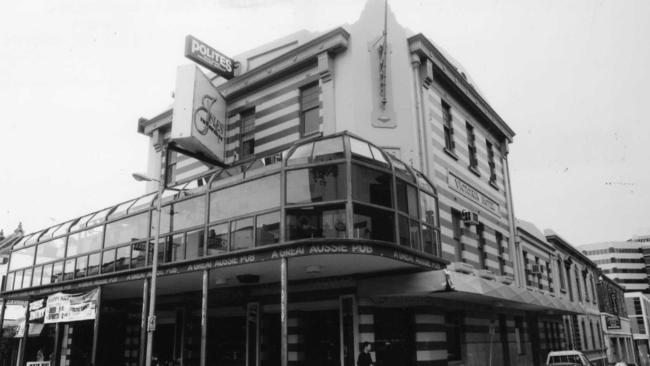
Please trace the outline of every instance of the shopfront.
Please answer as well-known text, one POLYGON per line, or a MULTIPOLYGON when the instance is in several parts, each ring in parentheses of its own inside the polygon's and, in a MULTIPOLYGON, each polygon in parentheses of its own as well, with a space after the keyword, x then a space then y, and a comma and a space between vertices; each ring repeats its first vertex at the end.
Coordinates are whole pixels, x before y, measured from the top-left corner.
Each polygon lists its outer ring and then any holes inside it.
MULTIPOLYGON (((354 365, 362 332, 358 307, 357 281, 388 273, 407 273, 441 269, 436 191, 423 175, 369 143, 345 132, 296 145, 283 153, 264 157, 240 166, 214 170, 202 178, 164 191, 158 255, 157 316, 153 353, 160 365, 280 365, 284 354, 290 364, 305 362, 327 365, 354 365)), ((4 296, 15 300, 46 301, 56 293, 79 294, 97 290, 99 315, 95 319, 58 324, 43 334, 50 338, 48 351, 57 365, 139 365, 143 362, 150 270, 157 219, 156 194, 150 194, 23 237, 12 250, 4 296)), ((415 358, 414 328, 407 322, 393 320, 413 318, 412 308, 395 312, 390 310, 376 313, 376 336, 384 340, 375 350, 382 360, 415 358)), ((20 340, 16 352, 29 362, 31 345, 38 343, 30 337, 20 340)))

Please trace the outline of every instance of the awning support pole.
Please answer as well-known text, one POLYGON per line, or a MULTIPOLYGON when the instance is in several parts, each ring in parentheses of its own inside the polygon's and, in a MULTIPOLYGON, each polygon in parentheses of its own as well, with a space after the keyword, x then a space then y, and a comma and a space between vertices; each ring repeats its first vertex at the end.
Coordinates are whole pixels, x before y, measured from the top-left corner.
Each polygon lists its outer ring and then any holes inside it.
POLYGON ((288 309, 287 311, 288 303, 288 261, 286 257, 282 257, 281 260, 281 326, 281 366, 288 366, 288 309))
POLYGON ((2 331, 4 323, 4 319, 6 308, 6 304, 7 300, 6 299, 2 299, 2 304, 0 308, 0 339, 2 336, 3 331, 2 331))
POLYGON ((21 340, 19 346, 17 361, 16 366, 22 366, 25 364, 24 359, 25 355, 26 343, 28 339, 29 329, 30 311, 29 306, 32 298, 28 298, 26 307, 25 318, 25 323, 23 331, 23 335, 21 340))
POLYGON ((61 323, 56 322, 58 323, 55 323, 55 332, 54 347, 53 354, 51 362, 52 366, 59 366, 60 362, 59 357, 60 359, 60 352, 61 340, 60 342, 61 334, 61 323))
POLYGON ((91 359, 91 364, 94 365, 96 364, 96 360, 98 343, 99 327, 100 323, 100 319, 102 296, 102 288, 100 285, 97 290, 98 291, 97 296, 96 312, 94 321, 93 330, 93 337, 91 359))
POLYGON ((203 272, 202 295, 201 312, 201 332, 200 355, 200 366, 206 366, 206 360, 207 332, 207 319, 208 297, 208 290, 209 270, 205 269, 203 272))
POLYGON ((147 341, 147 311, 148 307, 149 285, 149 278, 145 278, 143 282, 142 308, 141 315, 140 333, 139 356, 139 366, 145 366, 146 339, 147 341))

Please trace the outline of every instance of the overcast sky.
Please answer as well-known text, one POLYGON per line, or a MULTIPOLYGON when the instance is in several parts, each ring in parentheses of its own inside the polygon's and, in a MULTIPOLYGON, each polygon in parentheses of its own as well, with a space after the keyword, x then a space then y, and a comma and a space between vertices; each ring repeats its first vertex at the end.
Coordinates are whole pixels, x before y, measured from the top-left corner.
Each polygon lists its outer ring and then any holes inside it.
MULTIPOLYGON (((231 56, 301 29, 320 31, 356 21, 366 0, 290 1, 253 0, 191 1, 39 1, 3 1, 0 11, 0 228, 8 234, 21 222, 28 233, 143 194, 144 185, 131 179, 131 172, 146 171, 147 138, 136 132, 138 117, 151 117, 171 105, 177 65, 189 63, 183 56, 184 35, 192 34, 231 56)), ((573 244, 626 239, 650 226, 650 122, 642 109, 650 104, 650 1, 570 1, 469 1, 447 0, 434 1, 388 1, 401 24, 432 39, 464 66, 492 106, 517 133, 509 155, 516 216, 535 223, 540 229, 551 228, 573 244)))

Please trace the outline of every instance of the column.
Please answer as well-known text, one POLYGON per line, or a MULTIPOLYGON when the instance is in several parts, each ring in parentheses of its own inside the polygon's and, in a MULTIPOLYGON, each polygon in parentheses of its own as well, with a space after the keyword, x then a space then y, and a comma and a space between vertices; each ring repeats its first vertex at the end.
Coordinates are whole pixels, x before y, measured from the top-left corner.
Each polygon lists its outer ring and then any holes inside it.
POLYGON ((149 279, 145 278, 143 282, 142 308, 141 313, 140 333, 139 364, 141 366, 145 366, 145 358, 147 334, 147 311, 148 307, 149 285, 149 279))
POLYGON ((96 312, 94 321, 93 332, 93 337, 91 355, 91 364, 94 365, 96 364, 97 349, 98 345, 98 340, 100 320, 100 315, 102 291, 102 287, 98 287, 97 292, 97 297, 96 312))
POLYGON ((18 352, 17 362, 16 366, 22 366, 25 362, 25 358, 24 360, 25 355, 26 343, 28 339, 29 328, 30 312, 30 299, 28 298, 26 306, 25 318, 25 322, 23 331, 23 335, 20 341, 18 352))
POLYGON ((201 313, 201 333, 200 356, 200 366, 206 366, 206 351, 207 329, 207 318, 208 296, 208 290, 209 270, 205 269, 207 270, 203 270, 202 296, 201 313))
POLYGON ((281 366, 288 366, 288 295, 288 261, 286 257, 282 257, 281 260, 281 264, 280 268, 281 272, 281 309, 280 313, 281 323, 281 366))

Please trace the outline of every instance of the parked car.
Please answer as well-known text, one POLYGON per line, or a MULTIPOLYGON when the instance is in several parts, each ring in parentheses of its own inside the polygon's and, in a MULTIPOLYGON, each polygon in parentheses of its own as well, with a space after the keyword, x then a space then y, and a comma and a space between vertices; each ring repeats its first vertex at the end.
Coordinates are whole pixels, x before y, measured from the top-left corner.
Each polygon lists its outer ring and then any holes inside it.
POLYGON ((593 365, 582 352, 574 350, 570 350, 566 351, 553 351, 548 353, 546 365, 549 366, 593 366, 593 365))

